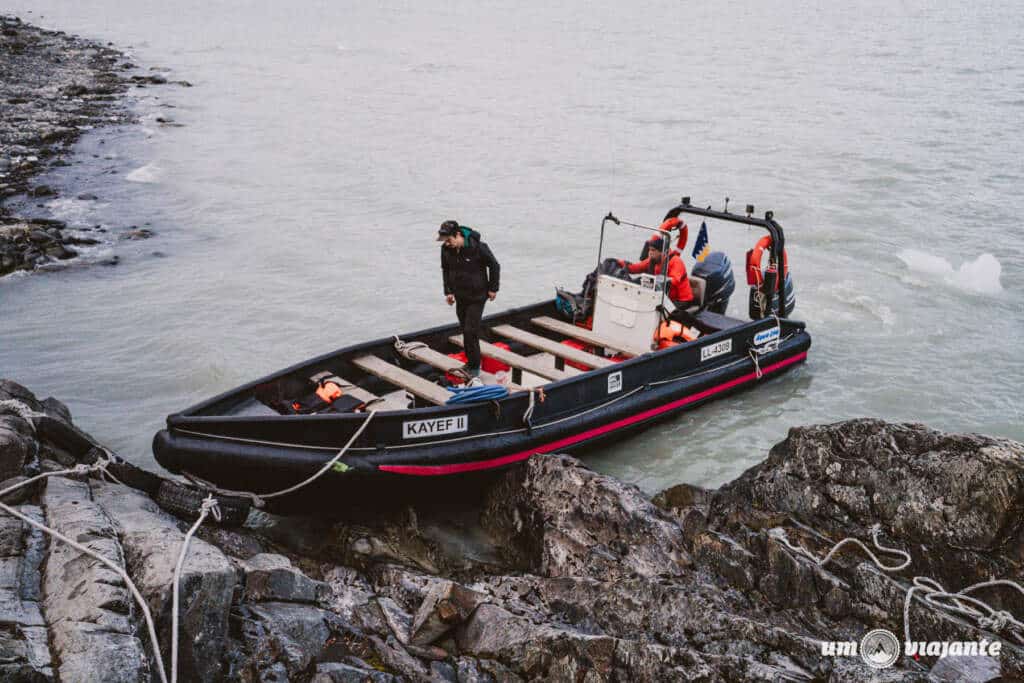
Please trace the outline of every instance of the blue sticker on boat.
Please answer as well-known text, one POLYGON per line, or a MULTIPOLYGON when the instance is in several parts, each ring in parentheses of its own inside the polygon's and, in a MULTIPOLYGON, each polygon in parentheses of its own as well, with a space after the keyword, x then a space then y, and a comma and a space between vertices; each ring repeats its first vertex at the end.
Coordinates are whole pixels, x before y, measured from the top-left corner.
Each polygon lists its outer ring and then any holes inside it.
POLYGON ((774 326, 774 327, 763 330, 754 335, 754 346, 760 346, 779 339, 780 334, 780 330, 779 326, 774 326))

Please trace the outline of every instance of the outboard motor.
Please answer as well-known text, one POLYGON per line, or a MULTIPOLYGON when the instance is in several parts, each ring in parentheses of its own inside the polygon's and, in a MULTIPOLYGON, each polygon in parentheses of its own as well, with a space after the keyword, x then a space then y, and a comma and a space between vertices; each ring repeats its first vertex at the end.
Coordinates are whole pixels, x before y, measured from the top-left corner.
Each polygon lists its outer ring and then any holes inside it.
MULTIPOLYGON (((795 294, 791 274, 787 274, 783 284, 784 304, 779 307, 779 293, 774 291, 770 302, 766 301, 762 290, 755 286, 750 286, 749 315, 752 320, 768 317, 771 311, 777 308, 779 317, 785 318, 795 309, 795 294)), ((778 275, 770 271, 766 276, 764 286, 766 290, 770 285, 769 280, 773 283, 778 275)))
POLYGON ((706 284, 703 299, 703 308, 716 314, 725 314, 731 296, 735 289, 735 281, 730 260, 724 252, 712 252, 706 256, 703 261, 698 261, 693 268, 692 275, 703 279, 706 284))

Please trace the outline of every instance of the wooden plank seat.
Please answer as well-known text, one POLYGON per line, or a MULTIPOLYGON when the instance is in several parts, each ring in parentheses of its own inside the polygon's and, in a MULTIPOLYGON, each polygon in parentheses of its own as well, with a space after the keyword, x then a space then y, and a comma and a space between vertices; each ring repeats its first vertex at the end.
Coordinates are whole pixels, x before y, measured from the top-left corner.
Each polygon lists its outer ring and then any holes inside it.
POLYGON ((621 343, 605 339, 590 330, 546 316, 541 316, 530 320, 539 327, 598 346, 615 350, 631 356, 637 356, 649 352, 649 350, 625 348, 621 343))
POLYGON ((369 408, 380 410, 406 410, 408 406, 403 403, 386 396, 380 397, 368 391, 341 377, 334 375, 337 379, 341 380, 343 392, 367 404, 369 408))
POLYGON ((361 369, 404 389, 421 398, 437 405, 445 405, 452 394, 443 388, 429 381, 375 356, 369 354, 352 359, 352 363, 361 369))
POLYGON ((584 365, 591 368, 601 368, 615 365, 615 362, 607 358, 565 345, 550 339, 510 325, 499 325, 492 327, 492 331, 508 339, 519 342, 569 361, 584 365))
MULTIPOLYGON (((523 356, 481 340, 480 345, 482 355, 487 356, 513 367, 521 369, 549 380, 555 381, 568 378, 573 376, 566 372, 547 365, 537 359, 523 356)), ((464 346, 462 335, 454 335, 449 338, 455 345, 464 346)))
MULTIPOLYGON (((409 343, 403 353, 410 358, 425 363, 443 371, 448 372, 462 368, 462 362, 427 346, 421 346, 416 343, 409 343)), ((482 372, 480 377, 484 384, 500 384, 493 374, 482 372)), ((524 387, 511 383, 506 385, 510 392, 523 391, 524 387)))

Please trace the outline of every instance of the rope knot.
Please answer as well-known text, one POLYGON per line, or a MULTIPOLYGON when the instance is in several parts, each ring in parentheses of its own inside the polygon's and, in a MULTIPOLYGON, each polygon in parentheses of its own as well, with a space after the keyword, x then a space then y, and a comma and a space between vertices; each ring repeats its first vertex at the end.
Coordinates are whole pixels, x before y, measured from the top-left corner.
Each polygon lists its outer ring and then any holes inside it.
POLYGON ((212 494, 209 494, 202 502, 199 515, 204 516, 210 513, 218 523, 222 520, 222 516, 218 501, 212 494))
POLYGON ((1001 632, 1008 625, 1012 622, 1013 617, 1009 612, 1002 610, 996 610, 988 617, 982 617, 978 619, 978 625, 982 628, 991 630, 997 633, 1001 632))

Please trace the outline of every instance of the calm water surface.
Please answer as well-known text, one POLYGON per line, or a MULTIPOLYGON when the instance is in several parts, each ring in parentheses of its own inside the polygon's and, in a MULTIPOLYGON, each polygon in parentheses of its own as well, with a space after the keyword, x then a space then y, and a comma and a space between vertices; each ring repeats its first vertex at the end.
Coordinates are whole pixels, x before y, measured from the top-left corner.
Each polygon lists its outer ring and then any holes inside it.
MULTIPOLYGON (((795 316, 806 321, 815 339, 809 364, 752 392, 686 414, 592 456, 592 465, 653 491, 679 480, 717 486, 758 461, 794 425, 870 415, 1024 439, 1021 410, 1024 262, 1024 135, 1024 17, 1017 3, 865 3, 823 7, 816 3, 538 3, 454 2, 450 3, 204 2, 10 0, 7 9, 28 21, 116 43, 142 67, 158 66, 195 84, 135 90, 140 125, 86 135, 74 166, 50 177, 69 196, 93 191, 101 202, 57 199, 40 210, 80 225, 150 225, 157 237, 98 248, 85 260, 120 255, 119 267, 81 267, 0 281, 0 374, 67 401, 79 424, 139 464, 154 467, 149 441, 168 413, 269 371, 353 342, 447 321, 433 232, 449 216, 480 229, 503 264, 502 292, 490 311, 551 297, 555 283, 577 284, 594 261, 598 221, 607 212, 652 225, 685 193, 701 204, 771 208, 786 229, 798 300, 795 316)), ((711 243, 738 262, 759 234, 712 224, 711 243)), ((616 234, 612 248, 633 257, 640 238, 616 234)), ((747 297, 740 291, 729 312, 743 316, 747 297)))

